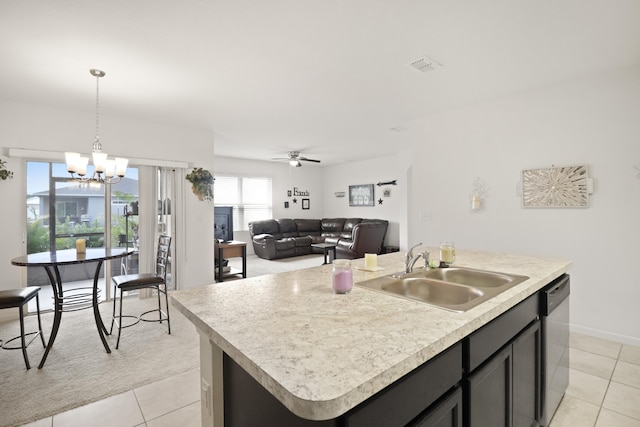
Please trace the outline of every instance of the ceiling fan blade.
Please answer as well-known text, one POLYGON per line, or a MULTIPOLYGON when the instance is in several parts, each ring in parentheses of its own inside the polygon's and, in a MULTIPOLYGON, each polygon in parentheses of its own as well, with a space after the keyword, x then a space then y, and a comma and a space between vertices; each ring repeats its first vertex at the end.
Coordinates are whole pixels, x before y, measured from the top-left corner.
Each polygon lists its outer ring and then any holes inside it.
POLYGON ((320 160, 312 159, 304 157, 299 157, 298 159, 302 161, 305 161, 318 163, 322 162, 320 160))

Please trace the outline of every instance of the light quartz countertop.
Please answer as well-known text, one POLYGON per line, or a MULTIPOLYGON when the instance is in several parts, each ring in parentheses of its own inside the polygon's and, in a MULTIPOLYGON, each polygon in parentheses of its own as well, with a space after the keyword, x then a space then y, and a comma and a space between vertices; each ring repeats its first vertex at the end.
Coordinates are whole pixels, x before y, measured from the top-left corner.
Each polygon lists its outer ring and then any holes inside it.
MULTIPOLYGON (((172 304, 180 311, 205 335, 244 369, 293 413, 303 418, 314 420, 330 419, 339 416, 367 399, 528 297, 571 268, 570 260, 476 251, 457 250, 456 266, 466 267, 529 276, 528 280, 462 314, 422 303, 359 287, 356 282, 403 271, 404 252, 377 256, 380 271, 368 272, 354 268, 354 280, 356 284, 350 294, 336 295, 331 290, 331 264, 290 272, 219 283, 194 289, 172 292, 172 304)), ((353 266, 364 266, 364 259, 353 260, 353 266)), ((437 248, 428 248, 433 255, 438 253, 437 248)))

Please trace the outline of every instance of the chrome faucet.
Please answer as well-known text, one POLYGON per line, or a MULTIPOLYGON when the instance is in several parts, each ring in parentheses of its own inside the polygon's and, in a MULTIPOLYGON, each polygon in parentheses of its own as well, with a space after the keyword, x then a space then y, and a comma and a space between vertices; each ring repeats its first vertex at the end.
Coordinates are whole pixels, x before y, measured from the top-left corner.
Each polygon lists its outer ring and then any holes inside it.
POLYGON ((417 247, 422 245, 422 242, 411 247, 407 252, 405 256, 405 274, 413 272, 412 271, 416 261, 422 256, 425 254, 421 253, 420 253, 415 256, 413 254, 413 250, 417 247))

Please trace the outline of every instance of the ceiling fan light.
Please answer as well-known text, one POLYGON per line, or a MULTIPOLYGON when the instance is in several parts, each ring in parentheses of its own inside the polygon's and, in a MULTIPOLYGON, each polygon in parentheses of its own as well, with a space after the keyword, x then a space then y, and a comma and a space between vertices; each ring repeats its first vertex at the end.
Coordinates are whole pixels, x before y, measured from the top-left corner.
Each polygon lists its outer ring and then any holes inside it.
POLYGON ((302 164, 301 163, 298 159, 291 159, 289 162, 290 165, 294 167, 301 167, 302 164))

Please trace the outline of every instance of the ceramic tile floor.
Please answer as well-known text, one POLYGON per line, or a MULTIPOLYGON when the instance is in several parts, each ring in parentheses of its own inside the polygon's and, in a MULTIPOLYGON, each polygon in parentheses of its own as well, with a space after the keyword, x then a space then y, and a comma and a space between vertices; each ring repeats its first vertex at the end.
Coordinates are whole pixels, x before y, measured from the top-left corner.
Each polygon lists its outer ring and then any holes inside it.
MULTIPOLYGON (((573 333, 571 337, 571 362, 570 385, 550 427, 640 427, 640 347, 634 347, 579 334, 573 333)), ((30 427, 70 427, 90 425, 94 427, 124 427, 129 426, 166 427, 180 425, 181 427, 200 426, 199 369, 194 369, 178 375, 87 405, 26 425, 30 427)))
POLYGON ((570 384, 557 412, 552 420, 550 427, 640 427, 640 348, 575 333, 571 333, 571 341, 570 384))

